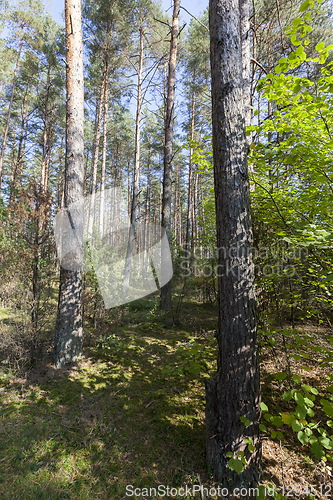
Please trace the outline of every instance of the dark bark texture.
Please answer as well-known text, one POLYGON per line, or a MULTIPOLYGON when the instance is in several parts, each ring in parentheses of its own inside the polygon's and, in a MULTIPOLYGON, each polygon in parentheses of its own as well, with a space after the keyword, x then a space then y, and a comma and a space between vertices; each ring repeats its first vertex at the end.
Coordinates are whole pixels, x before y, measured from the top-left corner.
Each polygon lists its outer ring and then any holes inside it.
MULTIPOLYGON (((164 155, 163 197, 162 198, 162 226, 165 230, 170 245, 171 242, 171 211, 172 189, 172 172, 173 150, 173 135, 174 113, 176 74, 177 52, 177 43, 179 31, 179 22, 180 0, 174 0, 173 19, 171 34, 170 51, 167 90, 166 108, 165 117, 165 132, 164 155)), ((167 284, 161 287, 160 306, 162 310, 166 310, 171 309, 172 305, 171 284, 171 280, 167 284)))
MULTIPOLYGON (((84 173, 84 93, 81 18, 81 0, 65 0, 66 40, 67 74, 66 82, 67 88, 66 115, 66 149, 65 172, 65 207, 69 207, 73 203, 83 199, 84 173)), ((78 247, 77 256, 73 258, 77 263, 77 269, 72 271, 66 270, 61 267, 58 309, 55 338, 54 364, 58 367, 77 360, 82 355, 82 304, 81 300, 82 286, 82 258, 80 254, 83 250, 78 247)), ((70 220, 73 230, 78 229, 74 225, 81 223, 75 215, 71 213, 70 220)))
POLYGON ((244 106, 242 46, 240 6, 238 0, 210 0, 210 28, 211 50, 212 92, 213 147, 217 229, 219 312, 217 336, 218 348, 218 371, 214 378, 206 382, 206 395, 207 465, 212 470, 215 480, 228 489, 231 499, 233 488, 240 487, 251 488, 257 486, 260 474, 261 450, 259 436, 260 404, 260 390, 254 269, 250 250, 252 246, 252 233, 247 156, 247 144, 245 132, 246 111, 244 106), (240 475, 229 469, 227 453, 232 452, 237 459, 237 451, 244 451, 248 464, 240 475), (245 440, 249 437, 253 438, 254 452, 250 454, 245 440), (241 416, 251 421, 249 427, 240 421, 241 416))

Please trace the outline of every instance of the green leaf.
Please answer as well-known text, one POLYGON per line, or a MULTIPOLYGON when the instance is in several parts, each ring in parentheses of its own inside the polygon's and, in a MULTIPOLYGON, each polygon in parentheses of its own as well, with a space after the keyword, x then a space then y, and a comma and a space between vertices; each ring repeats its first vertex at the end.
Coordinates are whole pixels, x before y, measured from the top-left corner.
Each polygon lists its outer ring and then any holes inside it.
POLYGON ((304 404, 304 399, 303 395, 299 392, 297 392, 294 394, 294 398, 298 405, 303 406, 304 404))
POLYGON ((300 12, 303 12, 308 9, 308 8, 310 4, 310 0, 305 0, 301 5, 299 9, 300 12))
POLYGON ((292 377, 294 382, 296 383, 300 383, 301 381, 301 377, 298 375, 293 375, 293 377, 292 377))
POLYGON ((303 429, 302 423, 301 425, 296 419, 292 424, 292 428, 294 432, 297 432, 303 429))
POLYGON ((330 417, 332 417, 333 415, 333 404, 330 402, 326 400, 322 400, 320 401, 323 406, 323 409, 326 415, 330 417))
POLYGON ((267 429, 265 425, 263 424, 259 424, 259 427, 260 431, 265 432, 267 432, 267 429))
POLYGON ((265 500, 266 498, 266 487, 262 485, 259 485, 258 489, 258 493, 256 497, 257 500, 265 500))
POLYGON ((296 28, 301 24, 303 24, 303 22, 302 18, 295 18, 293 21, 293 27, 296 28))
POLYGON ((283 425, 282 418, 279 416, 273 416, 272 420, 271 418, 271 423, 276 426, 279 427, 283 425))
POLYGON ((315 413, 312 408, 307 408, 307 412, 306 410, 307 415, 311 417, 311 418, 315 416, 315 413))
MULTIPOLYGON (((294 33, 291 37, 291 43, 296 46, 299 45, 301 45, 301 42, 297 40, 296 36, 294 33)), ((275 69, 276 72, 278 73, 280 70, 280 66, 278 65, 275 69)))
POLYGON ((297 417, 298 418, 302 420, 305 419, 307 412, 307 408, 303 405, 304 406, 297 405, 295 410, 295 414, 297 417))
POLYGON ((227 458, 229 458, 233 457, 233 453, 231 452, 227 452, 226 455, 227 458))
POLYGON ((280 381, 282 381, 286 379, 287 375, 285 372, 280 372, 275 374, 275 378, 280 381))
POLYGON ((284 423, 290 426, 295 420, 295 416, 291 414, 287 413, 282 413, 281 418, 283 423, 284 423))
POLYGON ((325 437, 319 437, 318 440, 321 445, 327 449, 332 449, 331 442, 329 438, 325 437))
POLYGON ((261 409, 263 412, 267 412, 268 410, 268 409, 267 405, 263 402, 261 402, 260 405, 261 409))
POLYGON ((320 42, 316 45, 315 50, 318 50, 316 51, 321 52, 323 50, 325 45, 324 42, 320 42))
POLYGON ((304 384, 301 386, 303 391, 306 392, 311 392, 311 387, 308 385, 304 384))
POLYGON ((309 438, 305 433, 304 431, 299 431, 297 434, 298 440, 304 445, 306 445, 308 442, 309 438))
POLYGON ((285 392, 282 397, 283 400, 286 401, 290 401, 292 399, 292 395, 291 392, 285 392))
POLYGON ((244 466, 241 460, 232 458, 228 461, 228 465, 230 469, 235 471, 239 474, 241 474, 244 470, 244 466))
POLYGON ((315 443, 314 445, 313 443, 311 450, 315 457, 319 460, 324 456, 325 456, 325 453, 322 447, 319 443, 315 443))

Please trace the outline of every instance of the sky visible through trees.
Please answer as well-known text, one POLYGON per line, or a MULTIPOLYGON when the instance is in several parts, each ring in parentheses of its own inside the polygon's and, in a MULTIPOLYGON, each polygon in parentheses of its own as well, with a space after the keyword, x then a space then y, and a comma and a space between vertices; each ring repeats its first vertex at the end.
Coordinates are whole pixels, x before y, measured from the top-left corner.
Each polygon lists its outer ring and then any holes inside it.
MULTIPOLYGON (((208 0, 183 0, 180 4, 196 17, 203 13, 208 5, 208 0)), ((56 0, 44 0, 44 4, 52 14, 55 20, 60 23, 62 22, 62 13, 64 9, 63 2, 56 0)), ((170 6, 172 6, 171 0, 162 0, 163 9, 165 10, 169 9, 168 12, 171 12, 170 6)), ((180 15, 182 20, 189 23, 191 17, 183 9, 180 15)))

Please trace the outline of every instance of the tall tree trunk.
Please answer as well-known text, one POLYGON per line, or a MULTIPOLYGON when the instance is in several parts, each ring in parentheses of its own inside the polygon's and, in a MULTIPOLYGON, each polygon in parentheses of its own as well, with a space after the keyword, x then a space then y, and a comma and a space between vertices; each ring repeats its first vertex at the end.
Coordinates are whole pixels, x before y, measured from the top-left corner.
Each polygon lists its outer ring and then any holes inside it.
POLYGON ((84 170, 84 184, 83 188, 84 196, 86 196, 87 180, 88 173, 89 155, 89 150, 87 150, 86 155, 86 160, 84 170))
POLYGON ((151 211, 151 171, 150 167, 151 157, 151 150, 149 145, 148 153, 147 174, 147 185, 146 202, 145 215, 146 237, 146 248, 147 250, 150 246, 150 239, 151 211))
POLYGON ((191 249, 194 254, 195 252, 195 244, 197 236, 197 211, 196 213, 197 207, 197 176, 194 172, 193 175, 193 186, 192 213, 192 234, 191 249))
POLYGON ((48 129, 48 103, 49 99, 50 83, 51 63, 49 62, 47 75, 47 79, 45 99, 44 121, 43 140, 42 162, 41 167, 41 180, 40 182, 42 190, 45 190, 46 174, 46 170, 45 172, 46 167, 47 151, 48 129))
POLYGON ((178 244, 178 221, 179 217, 178 210, 178 191, 179 171, 179 166, 177 163, 175 173, 174 195, 174 232, 175 242, 177 246, 178 244))
POLYGON ((88 231, 92 234, 94 216, 95 204, 95 193, 97 189, 97 169, 98 163, 99 149, 101 130, 101 126, 102 116, 105 94, 105 86, 107 79, 107 62, 105 57, 104 62, 104 67, 102 80, 101 87, 99 104, 98 109, 98 113, 94 136, 93 158, 92 163, 92 169, 91 192, 92 198, 91 196, 89 227, 88 231))
POLYGON ((107 63, 105 58, 104 63, 104 68, 101 87, 99 104, 98 111, 98 117, 94 137, 94 146, 92 168, 92 179, 91 192, 94 193, 97 187, 97 167, 98 161, 99 149, 101 130, 101 126, 103 107, 104 103, 105 89, 105 85, 107 78, 107 63))
MULTIPOLYGON (((66 152, 65 175, 65 207, 69 207, 72 203, 83 200, 84 166, 84 85, 81 16, 81 0, 65 0, 66 40, 66 56, 67 60, 66 75, 67 98, 66 103, 66 152)), ((54 364, 58 367, 64 366, 66 363, 76 361, 82 354, 82 303, 81 299, 82 287, 82 256, 80 256, 81 247, 77 252, 78 262, 76 270, 66 270, 61 267, 57 321, 56 326, 54 356, 54 364)), ((70 222, 73 230, 76 230, 72 216, 70 222)), ((83 246, 83 234, 82 239, 78 244, 83 246)), ((77 236, 80 241, 80 235, 77 236)))
POLYGON ((23 103, 22 116, 22 122, 20 136, 19 144, 18 153, 15 169, 13 176, 13 191, 16 187, 17 177, 24 149, 23 146, 25 138, 24 137, 25 124, 26 120, 26 116, 27 96, 28 88, 26 88, 26 91, 23 103))
MULTIPOLYGON (((193 176, 192 169, 192 155, 193 153, 192 142, 194 139, 194 131, 195 109, 195 83, 196 73, 194 69, 193 76, 193 82, 192 103, 191 107, 190 130, 190 134, 189 167, 188 195, 187 215, 186 228, 186 266, 189 270, 190 256, 190 236, 191 214, 191 210, 193 206, 192 183, 193 176)), ((192 239, 193 237, 193 216, 192 218, 192 239)))
POLYGON ((59 160, 59 165, 58 186, 58 208, 61 209, 63 208, 64 198, 64 188, 63 190, 64 184, 64 180, 62 177, 62 169, 63 149, 63 141, 64 137, 62 134, 61 138, 61 142, 59 160))
MULTIPOLYGON (((250 63, 251 59, 250 46, 250 18, 249 20, 250 9, 249 0, 239 0, 240 16, 241 39, 242 47, 242 64, 243 86, 244 114, 245 112, 245 127, 251 126, 252 122, 251 101, 251 67, 250 63)), ((251 136, 248 136, 248 141, 250 145, 252 141, 251 136)))
POLYGON ((100 236, 103 237, 104 233, 104 212, 105 190, 105 182, 106 162, 107 140, 107 126, 108 120, 109 98, 109 89, 108 76, 109 66, 107 62, 106 72, 105 89, 104 108, 103 131, 103 138, 102 157, 101 176, 100 199, 100 236))
POLYGON ((52 121, 53 109, 53 105, 51 105, 49 123, 48 136, 47 141, 47 145, 46 160, 45 169, 44 188, 44 192, 46 193, 48 189, 49 179, 49 170, 51 155, 51 149, 52 129, 52 121))
MULTIPOLYGON (((180 0, 174 0, 173 18, 170 47, 169 67, 168 74, 167 97, 165 123, 164 165, 163 187, 162 208, 162 227, 165 229, 169 244, 171 243, 171 210, 172 188, 172 171, 173 149, 173 134, 174 114, 175 92, 176 69, 177 55, 177 43, 179 31, 179 22, 180 0)), ((166 310, 171 309, 172 305, 171 286, 171 280, 168 283, 161 287, 160 306, 162 310, 166 310)), ((163 261, 163 252, 162 254, 162 263, 163 261)))
POLYGON ((26 142, 28 134, 29 126, 29 112, 26 117, 25 125, 25 129, 24 136, 22 152, 20 156, 19 173, 19 184, 22 189, 23 176, 24 160, 26 148, 26 142))
POLYGON ((136 223, 138 216, 138 200, 139 186, 140 164, 140 143, 142 96, 142 82, 143 60, 144 39, 143 22, 141 17, 140 24, 140 38, 139 59, 137 95, 136 125, 135 144, 135 154, 132 199, 130 220, 131 226, 130 225, 129 235, 125 265, 123 289, 124 296, 127 296, 130 279, 131 263, 135 240, 136 223))
POLYGON ((15 123, 12 148, 12 153, 11 172, 10 192, 10 202, 12 201, 14 185, 15 168, 16 162, 15 160, 16 156, 16 133, 18 120, 16 120, 15 123))
POLYGON ((1 194, 2 183, 3 165, 4 157, 9 127, 12 107, 15 89, 18 71, 20 58, 23 44, 23 26, 21 36, 18 53, 13 79, 12 85, 12 89, 7 118, 3 139, 2 144, 0 156, 0 196, 1 194))
POLYGON ((127 158, 127 190, 128 208, 128 213, 129 217, 131 213, 131 192, 130 173, 130 160, 131 159, 127 158))
MULTIPOLYGON (((218 349, 218 373, 206 383, 206 447, 207 465, 212 469, 215 480, 230 491, 230 499, 234 488, 247 488, 257 487, 260 475, 261 451, 259 436, 260 406, 260 388, 254 271, 251 253, 253 239, 252 234, 247 156, 248 147, 245 132, 245 114, 243 92, 240 9, 238 0, 209 0, 211 53, 213 146, 218 262, 218 299, 219 315, 217 335, 218 349), (237 459, 237 452, 244 451, 248 464, 240 475, 229 468, 229 452, 237 459), (254 452, 250 452, 246 442, 249 437, 253 440, 254 452), (247 427, 240 417, 245 417, 250 423, 247 427)), ((241 498, 251 498, 250 494, 241 498)))

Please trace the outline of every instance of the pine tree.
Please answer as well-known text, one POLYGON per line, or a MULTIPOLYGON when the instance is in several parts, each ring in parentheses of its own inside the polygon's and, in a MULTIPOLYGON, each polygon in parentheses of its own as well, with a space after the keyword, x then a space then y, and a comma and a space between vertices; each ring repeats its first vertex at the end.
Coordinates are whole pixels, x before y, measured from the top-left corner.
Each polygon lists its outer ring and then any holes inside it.
POLYGON ((206 431, 207 465, 213 469, 214 479, 230 490, 236 487, 257 487, 259 480, 261 451, 259 437, 260 403, 260 387, 254 271, 251 253, 252 234, 245 126, 246 114, 244 103, 243 70, 241 35, 241 16, 239 2, 234 0, 210 0, 210 28, 211 50, 213 142, 218 260, 218 304, 219 314, 217 335, 218 351, 218 366, 217 375, 206 383, 206 431), (245 469, 241 462, 237 473, 230 458, 239 459, 238 452, 243 452, 247 462, 245 469))
MULTIPOLYGON (((165 229, 169 244, 171 243, 171 212, 172 190, 172 172, 173 150, 173 137, 174 115, 175 95, 176 75, 177 53, 177 45, 179 30, 179 22, 180 0, 174 0, 173 17, 170 46, 169 67, 168 73, 166 106, 165 119, 164 163, 163 182, 162 215, 162 227, 165 229)), ((171 284, 171 280, 168 283, 161 287, 160 306, 162 310, 166 310, 171 309, 172 305, 171 284)), ((163 252, 162 254, 162 262, 163 260, 163 252)))
MULTIPOLYGON (((65 186, 65 208, 74 203, 83 200, 84 168, 84 94, 82 38, 81 23, 81 0, 66 0, 65 7, 66 31, 67 92, 66 143, 65 186)), ((76 360, 82 355, 82 304, 81 300, 82 286, 82 258, 80 254, 82 249, 78 248, 76 257, 72 261, 76 263, 76 270, 68 270, 61 267, 58 307, 56 326, 54 354, 54 364, 59 367, 76 360)), ((69 219, 73 230, 78 229, 75 224, 75 218, 71 217, 69 219)), ((76 224, 80 225, 78 218, 76 224)))

